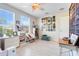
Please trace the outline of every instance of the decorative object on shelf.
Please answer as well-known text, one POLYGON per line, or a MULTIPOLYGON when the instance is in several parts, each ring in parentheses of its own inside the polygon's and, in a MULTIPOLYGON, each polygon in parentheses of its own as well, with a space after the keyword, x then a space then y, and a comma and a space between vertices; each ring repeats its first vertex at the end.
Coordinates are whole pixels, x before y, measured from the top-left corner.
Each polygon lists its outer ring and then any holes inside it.
POLYGON ((56 25, 56 23, 55 16, 51 17, 48 17, 42 18, 42 30, 51 31, 55 31, 56 25))

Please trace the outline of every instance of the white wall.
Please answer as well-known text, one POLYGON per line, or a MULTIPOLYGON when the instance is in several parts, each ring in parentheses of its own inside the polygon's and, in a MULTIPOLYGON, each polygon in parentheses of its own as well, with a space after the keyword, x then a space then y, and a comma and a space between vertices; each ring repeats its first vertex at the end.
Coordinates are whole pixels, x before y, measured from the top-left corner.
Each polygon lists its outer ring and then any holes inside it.
POLYGON ((55 41, 58 41, 61 36, 60 36, 61 31, 63 30, 63 32, 62 31, 63 34, 62 37, 64 37, 66 35, 66 36, 69 35, 69 13, 68 12, 60 13, 55 15, 56 16, 56 31, 51 31, 49 32, 49 31, 41 31, 41 17, 39 21, 39 28, 40 28, 40 32, 39 33, 40 35, 46 34, 51 37, 51 40, 55 40, 55 41), (61 24, 60 21, 62 21, 62 18, 64 21, 61 24), (60 28, 62 28, 62 30, 60 28), (63 26, 60 25, 63 25, 63 26), (63 27, 63 26, 65 26, 63 27), (66 34, 64 35, 64 34, 66 34), (63 24, 64 24, 64 25, 63 24))
POLYGON ((57 41, 59 31, 58 33, 58 31, 59 19, 58 21, 56 16, 56 31, 41 31, 41 17, 39 21, 39 25, 40 31, 39 32, 40 36, 44 34, 45 34, 51 37, 51 40, 56 40, 57 41))
POLYGON ((58 29, 59 34, 59 38, 68 37, 69 37, 69 12, 65 12, 65 13, 58 14, 57 20, 58 18, 59 20, 59 26, 58 24, 59 30, 58 29))

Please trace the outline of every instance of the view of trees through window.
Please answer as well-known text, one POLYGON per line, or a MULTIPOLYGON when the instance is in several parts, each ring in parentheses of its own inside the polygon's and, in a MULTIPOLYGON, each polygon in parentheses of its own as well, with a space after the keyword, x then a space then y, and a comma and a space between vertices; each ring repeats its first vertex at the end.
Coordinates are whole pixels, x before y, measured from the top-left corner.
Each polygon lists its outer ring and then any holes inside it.
MULTIPOLYGON (((15 26, 16 28, 15 24, 16 26, 15 16, 14 18, 15 14, 14 13, 8 10, 2 9, 0 9, 0 36, 3 36, 5 33, 5 35, 10 36, 13 34, 14 29, 16 29, 15 26)), ((30 22, 30 18, 27 16, 21 15, 23 16, 19 16, 20 20, 19 19, 19 24, 18 28, 20 26, 23 31, 28 32, 29 32, 30 22)), ((17 16, 16 15, 16 17, 17 17, 17 16)), ((17 23, 18 23, 18 22, 17 21, 17 23)))
POLYGON ((13 28, 15 24, 14 23, 14 14, 11 12, 7 10, 1 9, 0 10, 0 34, 2 35, 6 34, 7 35, 11 35, 12 31, 13 33, 13 28))
POLYGON ((4 36, 3 35, 3 28, 4 27, 0 26, 0 37, 4 36))

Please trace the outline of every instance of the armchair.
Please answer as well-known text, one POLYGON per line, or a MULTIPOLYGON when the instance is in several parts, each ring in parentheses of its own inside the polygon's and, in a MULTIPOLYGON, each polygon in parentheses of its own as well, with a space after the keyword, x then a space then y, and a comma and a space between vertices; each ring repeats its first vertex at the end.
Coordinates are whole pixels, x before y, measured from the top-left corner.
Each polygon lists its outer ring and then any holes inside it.
POLYGON ((42 39, 41 37, 42 40, 50 41, 50 37, 46 35, 42 35, 42 39))

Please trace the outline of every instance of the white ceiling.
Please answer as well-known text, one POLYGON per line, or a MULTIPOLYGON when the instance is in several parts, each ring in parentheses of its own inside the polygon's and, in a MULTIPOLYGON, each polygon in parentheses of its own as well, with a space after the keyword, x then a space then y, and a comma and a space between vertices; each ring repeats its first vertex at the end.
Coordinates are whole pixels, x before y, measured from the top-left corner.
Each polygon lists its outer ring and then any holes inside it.
POLYGON ((49 15, 54 15, 59 12, 62 12, 69 11, 70 4, 68 3, 40 3, 40 7, 42 7, 38 10, 33 10, 32 7, 32 3, 9 3, 9 5, 13 6, 25 12, 30 14, 31 15, 35 16, 36 17, 43 17, 49 15), (63 8, 64 8, 64 9, 63 10, 63 8))

